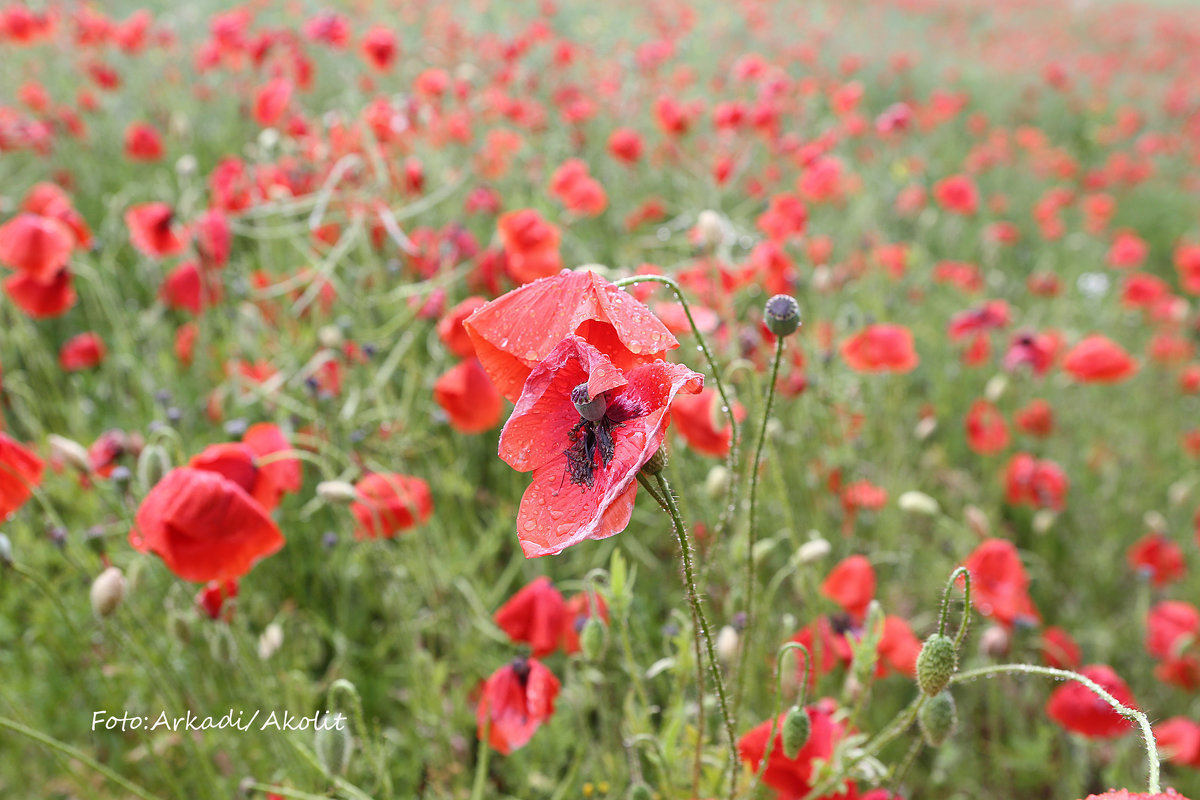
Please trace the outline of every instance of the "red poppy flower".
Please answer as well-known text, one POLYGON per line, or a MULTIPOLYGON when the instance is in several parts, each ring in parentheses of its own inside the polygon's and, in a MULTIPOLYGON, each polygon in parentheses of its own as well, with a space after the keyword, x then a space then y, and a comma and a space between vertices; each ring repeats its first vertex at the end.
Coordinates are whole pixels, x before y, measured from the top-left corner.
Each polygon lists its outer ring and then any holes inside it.
MULTIPOLYGON (((810 782, 816 760, 829 761, 838 743, 846 734, 846 727, 832 717, 837 707, 831 699, 824 699, 804 709, 810 720, 810 737, 793 759, 787 758, 783 750, 782 729, 786 714, 782 714, 774 721, 776 732, 771 751, 767 753, 767 743, 770 738, 773 721, 768 719, 739 738, 738 748, 741 759, 754 771, 758 770, 765 756, 767 765, 762 777, 763 783, 779 792, 782 798, 802 798, 813 788, 810 782)), ((849 800, 857 795, 854 783, 848 783, 841 793, 825 795, 823 800, 849 800)))
POLYGON ((1055 626, 1045 628, 1041 638, 1041 650, 1046 665, 1053 668, 1073 670, 1078 668, 1081 664, 1081 652, 1079 646, 1065 629, 1055 626))
POLYGON ((196 595, 195 600, 197 607, 212 620, 216 620, 222 617, 223 609, 226 622, 232 618, 232 610, 224 601, 236 598, 238 593, 238 583, 234 579, 226 581, 213 581, 204 586, 196 595))
POLYGON ((667 350, 677 347, 679 343, 647 307, 595 273, 587 270, 575 272, 567 271, 518 288, 483 306, 464 322, 480 361, 495 385, 508 400, 516 402, 533 367, 545 358, 565 338, 573 334, 582 338, 602 352, 622 371, 663 358, 667 350))
POLYGON ((916 678, 916 662, 923 644, 913 632, 908 622, 901 617, 889 615, 884 618, 883 630, 878 646, 878 662, 876 671, 877 677, 884 677, 889 668, 902 675, 912 678, 916 678))
POLYGON ((637 132, 628 128, 618 128, 611 133, 608 142, 608 149, 611 155, 618 160, 628 164, 634 163, 640 159, 643 149, 643 141, 637 132))
POLYGON ((499 235, 507 255, 509 271, 518 283, 528 283, 537 279, 554 275, 563 267, 559 253, 560 233, 558 229, 543 218, 534 209, 524 209, 502 214, 497 223, 499 235))
POLYGON ((1200 724, 1184 717, 1173 717, 1155 725, 1153 729, 1156 744, 1163 759, 1182 765, 1200 769, 1200 724))
POLYGON ((61 187, 53 183, 43 182, 35 185, 28 191, 21 206, 21 210, 39 216, 56 220, 67 226, 73 235, 75 247, 88 249, 92 243, 91 231, 80 213, 75 209, 69 196, 61 187))
POLYGON ((972 215, 978 210, 979 202, 979 192, 973 181, 966 175, 955 175, 944 179, 935 184, 933 191, 936 200, 948 211, 959 214, 972 215))
POLYGON ((507 755, 526 744, 540 726, 552 716, 560 687, 559 681, 545 666, 535 659, 520 658, 494 672, 485 682, 476 712, 477 734, 481 741, 487 730, 489 746, 501 754, 507 755))
POLYGON ((605 355, 577 335, 565 338, 532 372, 500 439, 499 456, 517 471, 533 471, 532 483, 523 496, 518 518, 518 533, 526 558, 554 554, 585 539, 602 539, 616 534, 628 525, 637 489, 636 474, 661 446, 666 432, 668 407, 677 393, 698 393, 703 386, 703 376, 683 366, 657 360, 624 373, 605 355))
POLYGON ((1200 294, 1200 244, 1180 242, 1177 246, 1174 253, 1174 263, 1184 291, 1193 294, 1200 294))
MULTIPOLYGON (((728 454, 732 439, 732 426, 720 410, 720 394, 714 390, 706 388, 700 394, 677 397, 671 408, 671 419, 678 431, 690 448, 704 455, 723 459, 728 454)), ((739 404, 735 404, 734 413, 739 422, 745 415, 745 409, 739 404)))
POLYGON ((1189 800, 1171 789, 1163 793, 1134 793, 1124 789, 1118 790, 1114 789, 1102 794, 1089 795, 1085 800, 1189 800))
POLYGON ((222 581, 239 578, 249 572, 256 562, 282 548, 286 541, 265 510, 239 484, 216 472, 184 467, 171 470, 144 498, 135 516, 135 525, 129 535, 130 544, 138 552, 155 552, 178 577, 195 582, 222 581))
POLYGON ((164 151, 161 135, 152 125, 144 122, 133 122, 126 128, 124 143, 126 156, 133 161, 150 162, 158 161, 163 157, 164 151))
POLYGON ((874 570, 867 558, 861 555, 854 555, 845 559, 833 568, 822 584, 821 589, 822 594, 831 599, 850 615, 858 620, 863 618, 876 590, 876 578, 874 570))
POLYGON ((1027 453, 1017 453, 1010 460, 1007 466, 1005 477, 1007 502, 1014 505, 1027 505, 1034 508, 1048 508, 1059 511, 1065 508, 1065 498, 1070 484, 1065 474, 1055 462, 1047 459, 1039 460, 1027 453))
POLYGON ((979 399, 972 404, 965 421, 968 443, 972 450, 980 454, 992 454, 1003 450, 1009 445, 1009 434, 1007 424, 997 408, 987 400, 979 399))
POLYGON ((432 496, 427 483, 419 478, 395 473, 372 473, 355 484, 359 500, 351 504, 350 509, 358 523, 357 538, 392 538, 396 533, 427 521, 433 510, 432 496))
POLYGON ((1039 616, 1028 594, 1029 579, 1021 562, 1015 546, 1006 540, 990 539, 980 544, 963 563, 971 575, 972 601, 978 611, 984 616, 993 618, 1006 627, 1010 627, 1019 620, 1038 620, 1039 616))
POLYGON ((291 99, 294 87, 291 81, 285 78, 275 78, 259 89, 255 96, 254 107, 254 119, 261 127, 268 127, 278 122, 286 111, 291 99))
POLYGON ((1024 365, 1028 365, 1035 375, 1042 375, 1052 366, 1057 355, 1060 344, 1058 337, 1050 333, 1037 334, 1019 333, 1014 338, 1003 360, 1004 368, 1011 372, 1024 365))
POLYGON ((1127 553, 1127 560, 1131 568, 1149 577, 1155 587, 1161 587, 1179 579, 1184 575, 1185 567, 1182 549, 1179 545, 1160 532, 1151 532, 1134 544, 1127 553))
POLYGON ((549 578, 543 576, 536 579, 514 594, 494 615, 494 622, 515 642, 529 644, 534 657, 543 657, 552 653, 560 646, 568 620, 566 602, 560 592, 554 587, 549 578))
POLYGON ((224 211, 218 208, 212 208, 200 215, 193 225, 195 244, 202 266, 219 269, 225 266, 230 256, 232 245, 232 233, 229 221, 224 211))
POLYGON ((906 373, 916 368, 919 360, 914 349, 912 333, 906 328, 898 325, 874 324, 866 327, 843 342, 840 349, 842 356, 851 368, 859 372, 885 372, 906 373))
POLYGON ((106 355, 106 347, 99 335, 93 332, 86 332, 77 335, 68 340, 61 348, 59 354, 59 365, 65 371, 70 372, 88 369, 100 363, 106 355))
POLYGON ((1148 252, 1146 242, 1134 233, 1129 231, 1122 231, 1116 235, 1108 252, 1108 263, 1113 267, 1119 269, 1129 269, 1138 267, 1144 262, 1148 252))
POLYGON ((21 213, 0 227, 0 264, 17 271, 21 276, 43 283, 50 282, 67 263, 74 245, 74 237, 70 229, 58 220, 29 213, 21 213))
POLYGON ((169 272, 160 289, 160 297, 168 308, 185 310, 195 315, 200 314, 206 304, 215 300, 204 286, 205 279, 196 262, 190 260, 181 263, 169 272))
MULTIPOLYGON (((1066 730, 1091 738, 1114 738, 1126 735, 1133 730, 1132 723, 1120 715, 1104 700, 1076 681, 1071 681, 1055 689, 1046 705, 1046 714, 1066 730)), ((1081 674, 1098 684, 1108 692, 1119 702, 1128 707, 1135 707, 1133 696, 1127 685, 1110 667, 1103 665, 1092 665, 1082 668, 1081 674)))
POLYGON ((40 485, 45 465, 34 453, 6 434, 0 431, 0 521, 5 520, 32 496, 32 490, 40 485))
POLYGON ((433 395, 436 402, 446 413, 452 427, 462 433, 473 434, 490 430, 500 423, 503 412, 503 398, 490 380, 477 359, 471 358, 460 363, 438 378, 433 389, 433 395))
POLYGON ((363 55, 374 69, 381 72, 387 71, 397 56, 398 49, 394 32, 388 28, 377 26, 367 32, 363 39, 362 46, 363 55))
POLYGON ((183 250, 186 242, 173 227, 174 213, 169 204, 158 202, 152 202, 131 207, 125 214, 125 221, 133 245, 142 253, 153 258, 161 258, 177 254, 183 250))
MULTIPOLYGON (((790 641, 804 645, 809 652, 812 662, 809 674, 809 690, 813 689, 819 677, 828 673, 840 665, 849 666, 853 656, 851 644, 846 635, 847 631, 851 630, 853 623, 844 615, 839 614, 832 617, 820 617, 797 633, 790 641)), ((796 675, 797 683, 802 679, 804 666, 803 659, 797 659, 796 675)))
POLYGON ((1122 381, 1134 374, 1138 368, 1137 362, 1128 355, 1120 346, 1101 335, 1092 335, 1085 338, 1067 353, 1064 359, 1063 368, 1077 380, 1086 383, 1113 383, 1122 381))
POLYGON ((549 192, 570 210, 582 216, 594 216, 600 214, 607 206, 607 196, 601 184, 590 176, 586 162, 576 158, 572 158, 563 163, 552 175, 549 192))
POLYGON ((1025 433, 1039 437, 1049 436, 1053 432, 1054 424, 1054 417, 1053 410, 1049 403, 1041 399, 1035 399, 1014 414, 1014 420, 1018 429, 1025 433))
POLYGON ((23 273, 11 276, 4 281, 4 288, 15 304, 33 318, 46 318, 60 316, 73 306, 77 299, 70 270, 64 267, 48 282, 42 282, 23 273))
POLYGON ((1160 661, 1154 675, 1163 681, 1191 691, 1200 686, 1200 658, 1193 654, 1191 647, 1200 632, 1200 612, 1191 604, 1179 601, 1163 601, 1153 607, 1147 615, 1147 634, 1145 644, 1147 652, 1160 661))
POLYGON ((462 301, 445 313, 437 324, 437 333, 439 338, 447 347, 454 356, 461 358, 472 358, 475 354, 475 347, 463 323, 477 310, 488 303, 484 297, 474 296, 462 301))

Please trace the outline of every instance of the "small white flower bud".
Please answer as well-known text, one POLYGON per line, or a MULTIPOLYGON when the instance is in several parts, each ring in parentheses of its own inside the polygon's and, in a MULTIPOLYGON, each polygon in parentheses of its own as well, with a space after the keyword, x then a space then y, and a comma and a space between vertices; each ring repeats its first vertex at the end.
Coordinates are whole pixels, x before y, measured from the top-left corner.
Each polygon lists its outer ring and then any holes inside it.
POLYGON ((719 660, 728 667, 737 657, 739 645, 739 634, 731 625, 724 625, 719 632, 715 644, 716 652, 719 660))
POLYGON ((723 242, 727 234, 727 225, 721 214, 709 209, 700 212, 697 219, 696 230, 699 244, 704 247, 714 247, 723 242))
POLYGON ((358 498, 358 493, 353 485, 344 481, 325 481, 317 484, 316 491, 317 496, 324 501, 331 504, 349 504, 355 502, 358 498))
POLYGON ((921 491, 905 491, 898 499, 898 505, 901 510, 914 513, 931 516, 938 514, 940 510, 937 500, 921 491))
POLYGON ((1003 374, 997 374, 988 381, 985 387, 985 398, 990 402, 994 403, 998 401, 1004 393, 1008 385, 1008 377, 1003 374))
POLYGON ((55 434, 50 434, 47 439, 53 458, 68 464, 81 472, 87 473, 91 471, 90 462, 87 450, 79 443, 71 439, 55 434))
POLYGON ((809 564, 823 559, 828 556, 831 551, 831 546, 829 542, 818 535, 799 547, 797 555, 800 564, 809 564))
POLYGON ((919 441, 923 441, 933 434, 937 427, 937 421, 935 417, 931 416, 926 416, 921 418, 914 428, 914 435, 919 441))
POLYGON ((261 660, 267 660, 281 647, 284 637, 282 626, 277 623, 269 623, 260 636, 258 642, 258 654, 261 660))
POLYGON ((98 617, 106 617, 112 614, 124 599, 126 592, 126 582, 122 571, 114 566, 110 566, 100 573, 94 581, 90 590, 90 599, 93 611, 98 617))

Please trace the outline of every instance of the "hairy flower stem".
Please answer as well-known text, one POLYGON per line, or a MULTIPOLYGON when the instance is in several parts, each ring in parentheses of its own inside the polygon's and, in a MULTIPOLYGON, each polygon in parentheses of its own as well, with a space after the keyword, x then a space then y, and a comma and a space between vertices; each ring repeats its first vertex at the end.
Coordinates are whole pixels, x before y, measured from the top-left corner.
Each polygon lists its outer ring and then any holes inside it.
POLYGON ((781 646, 777 654, 776 667, 776 703, 772 718, 772 723, 762 759, 752 778, 746 796, 752 796, 769 763, 769 758, 774 748, 776 738, 779 733, 779 717, 782 713, 783 687, 783 659, 786 653, 793 650, 799 650, 804 653, 805 665, 803 680, 800 685, 796 705, 804 709, 811 667, 811 656, 808 650, 803 644, 796 642, 789 642, 781 646))
POLYGON ((1125 706, 1099 684, 1083 675, 1067 670, 1024 664, 1007 664, 979 668, 959 673, 951 678, 951 683, 960 683, 975 679, 1003 674, 1030 674, 1075 681, 1082 684, 1112 707, 1118 714, 1135 723, 1139 726, 1146 749, 1148 776, 1148 794, 1160 794, 1160 761, 1153 732, 1147 716, 1139 710, 1125 706))
POLYGON ((694 320, 690 306, 679 284, 670 277, 661 275, 636 275, 615 281, 615 285, 622 288, 646 282, 662 284, 670 288, 683 309, 701 350, 705 358, 722 402, 722 409, 731 430, 730 449, 726 461, 726 465, 730 472, 731 480, 727 495, 730 501, 720 515, 714 532, 716 538, 720 538, 732 519, 738 494, 738 483, 739 471, 737 467, 739 456, 740 434, 739 425, 734 413, 734 406, 721 378, 721 373, 704 336, 694 320))
POLYGON ((754 554, 757 537, 756 520, 756 506, 760 467, 784 345, 785 336, 776 337, 776 346, 770 380, 767 388, 758 440, 750 473, 750 501, 745 571, 745 625, 739 641, 736 680, 733 708, 733 713, 735 720, 740 712, 744 692, 748 656, 754 631, 754 602, 756 578, 756 563, 754 554))
POLYGON ((80 750, 34 729, 6 717, 0 717, 0 727, 11 730, 57 751, 65 756, 82 764, 120 787, 127 792, 143 800, 161 800, 158 796, 130 782, 112 770, 96 761, 80 750))
POLYGON ((702 606, 696 581, 690 544, 685 527, 671 489, 663 474, 659 473, 656 477, 661 496, 664 500, 681 548, 681 557, 687 593, 695 619, 699 622, 718 697, 729 746, 730 800, 736 796, 738 774, 737 769, 738 760, 735 728, 731 714, 724 682, 717 659, 710 625, 702 606))
POLYGON ((476 766, 471 796, 471 800, 481 800, 484 796, 484 790, 488 769, 488 764, 491 750, 490 741, 491 720, 489 716, 485 721, 484 729, 479 742, 479 750, 476 762, 476 766))

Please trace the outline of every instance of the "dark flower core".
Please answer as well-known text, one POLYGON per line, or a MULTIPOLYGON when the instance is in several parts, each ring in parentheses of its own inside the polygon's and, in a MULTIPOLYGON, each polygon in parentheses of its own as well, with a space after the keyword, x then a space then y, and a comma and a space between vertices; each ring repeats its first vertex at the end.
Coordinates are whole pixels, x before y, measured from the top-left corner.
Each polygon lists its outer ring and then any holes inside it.
POLYGON ((587 402, 586 384, 581 384, 572 393, 572 399, 581 416, 579 421, 568 433, 569 446, 564 451, 567 460, 566 473, 572 484, 581 486, 582 491, 592 488, 595 483, 595 472, 598 465, 602 469, 608 467, 615 453, 614 431, 626 422, 646 415, 650 410, 642 402, 626 397, 623 393, 611 398, 609 393, 604 393, 587 402))

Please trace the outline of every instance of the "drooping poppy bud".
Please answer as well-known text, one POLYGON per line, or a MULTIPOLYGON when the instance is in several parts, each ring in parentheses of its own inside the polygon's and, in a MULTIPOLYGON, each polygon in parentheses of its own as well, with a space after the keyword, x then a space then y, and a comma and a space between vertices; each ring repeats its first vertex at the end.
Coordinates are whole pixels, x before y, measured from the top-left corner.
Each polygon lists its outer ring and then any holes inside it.
POLYGON ((943 691, 928 699, 918 711, 918 722, 924 738, 928 745, 935 748, 941 746, 953 732, 957 725, 957 717, 956 708, 952 695, 947 691, 943 691))
POLYGON ((926 639, 917 660, 917 682, 922 692, 931 698, 943 691, 957 669, 957 654, 953 642, 948 636, 934 634, 926 639))

